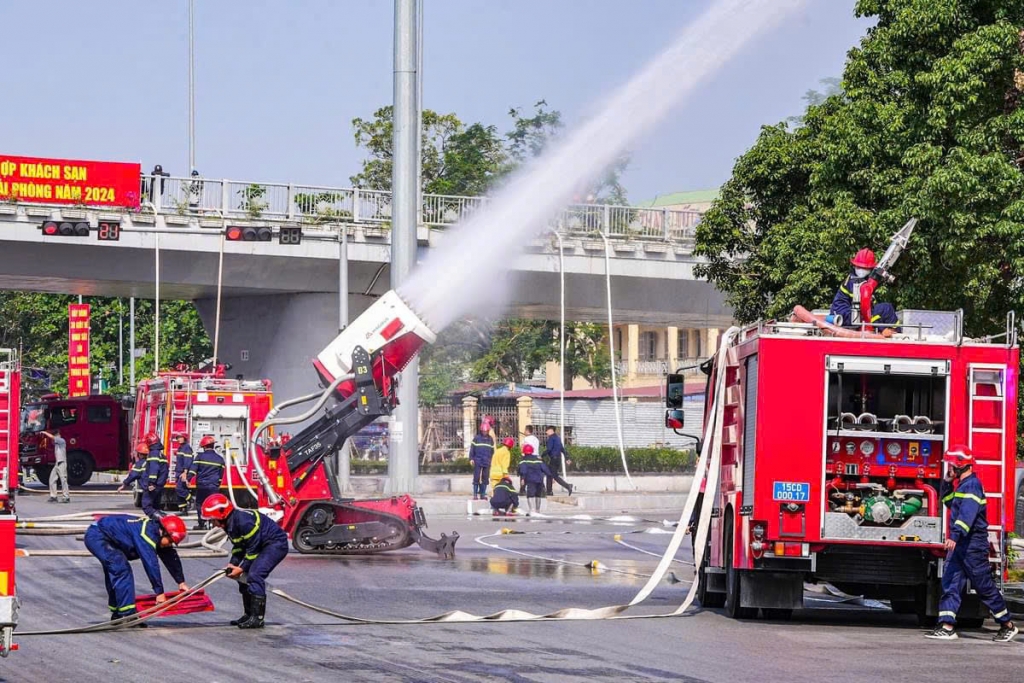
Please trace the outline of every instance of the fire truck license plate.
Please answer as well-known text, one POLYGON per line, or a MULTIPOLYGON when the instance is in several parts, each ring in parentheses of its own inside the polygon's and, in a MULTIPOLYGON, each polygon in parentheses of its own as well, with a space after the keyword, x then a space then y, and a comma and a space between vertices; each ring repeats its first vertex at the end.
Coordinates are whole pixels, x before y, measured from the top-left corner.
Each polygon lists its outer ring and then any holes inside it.
POLYGON ((805 482, 797 483, 775 481, 773 487, 773 500, 777 501, 798 502, 809 502, 810 496, 810 484, 805 482))

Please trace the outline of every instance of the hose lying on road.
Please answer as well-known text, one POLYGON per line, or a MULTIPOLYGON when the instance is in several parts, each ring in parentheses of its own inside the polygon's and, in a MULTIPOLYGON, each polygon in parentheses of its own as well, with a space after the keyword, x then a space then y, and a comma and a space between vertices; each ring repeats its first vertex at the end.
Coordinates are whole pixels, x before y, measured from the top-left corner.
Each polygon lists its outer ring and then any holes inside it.
POLYGON ((169 599, 137 614, 89 626, 37 631, 20 631, 15 634, 19 637, 32 636, 63 635, 74 634, 93 633, 117 630, 142 623, 153 617, 157 616, 227 575, 221 570, 219 570, 196 585, 169 599))
MULTIPOLYGON (((92 556, 88 550, 82 549, 29 549, 19 548, 15 550, 15 557, 88 557, 92 556)), ((179 557, 186 559, 193 558, 204 558, 223 557, 228 554, 227 550, 206 550, 202 551, 188 551, 179 553, 179 557)))
MULTIPOLYGON (((679 616, 689 608, 696 595, 698 581, 692 583, 685 599, 674 611, 665 613, 628 615, 623 612, 645 601, 666 575, 685 536, 705 472, 707 477, 706 488, 710 491, 717 491, 721 453, 721 440, 714 437, 723 421, 726 372, 720 370, 717 374, 708 423, 704 433, 710 436, 703 443, 691 489, 669 544, 655 571, 645 585, 628 604, 607 606, 594 609, 568 608, 540 615, 520 610, 504 610, 488 615, 476 615, 458 610, 420 619, 369 619, 350 616, 299 600, 278 589, 271 591, 276 595, 293 603, 338 619, 346 623, 367 624, 407 624, 471 622, 633 619, 662 618, 679 616)), ((713 505, 702 505, 695 531, 695 566, 700 567, 707 543, 713 505)), ((732 327, 725 334, 718 351, 717 367, 721 369, 726 366, 726 355, 739 329, 732 327)))

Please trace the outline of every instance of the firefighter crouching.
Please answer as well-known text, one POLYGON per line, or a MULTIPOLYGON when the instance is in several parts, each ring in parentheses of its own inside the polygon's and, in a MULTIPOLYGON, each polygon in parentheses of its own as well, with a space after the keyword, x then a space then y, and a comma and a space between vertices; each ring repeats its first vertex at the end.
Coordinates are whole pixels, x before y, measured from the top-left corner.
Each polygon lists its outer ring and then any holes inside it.
POLYGON ((217 527, 224 529, 233 546, 232 554, 226 570, 229 577, 238 579, 245 613, 240 619, 232 620, 231 624, 243 629, 263 628, 266 605, 266 579, 276 566, 288 555, 288 536, 273 519, 256 510, 238 509, 222 494, 217 493, 208 497, 202 507, 203 516, 212 520, 217 527))
POLYGON ((1012 622, 1007 605, 993 579, 989 555, 989 549, 986 495, 980 480, 973 472, 974 456, 966 446, 953 446, 942 459, 951 466, 942 483, 940 493, 943 503, 950 508, 950 533, 945 542, 945 547, 948 553, 942 575, 942 595, 939 605, 938 624, 934 631, 927 634, 928 638, 951 640, 959 638, 954 628, 956 619, 968 578, 981 601, 992 613, 1000 628, 993 640, 997 642, 1010 642, 1019 632, 1012 622))
MULTIPOLYGON (((503 516, 514 515, 517 507, 519 506, 519 496, 513 485, 511 478, 506 475, 498 483, 493 486, 492 494, 489 501, 492 508, 492 516, 503 516)), ((524 448, 528 447, 532 450, 531 446, 525 446, 524 448)))
POLYGON ((202 450, 192 461, 188 474, 189 479, 195 478, 196 493, 195 497, 198 522, 194 528, 197 530, 210 529, 210 523, 208 519, 204 519, 203 507, 209 497, 219 492, 225 466, 225 460, 214 449, 216 441, 213 436, 207 435, 201 439, 199 445, 202 450))
POLYGON ((188 474, 193 458, 193 451, 184 434, 177 434, 172 437, 172 443, 176 445, 175 454, 175 474, 176 478, 175 487, 179 511, 185 514, 188 510, 192 496, 188 483, 188 474))
POLYGON ((895 308, 891 303, 871 303, 870 309, 871 315, 870 320, 860 320, 860 291, 862 287, 871 287, 871 293, 876 282, 868 282, 877 265, 875 254, 872 250, 866 248, 860 250, 851 260, 852 270, 836 293, 830 308, 829 322, 852 329, 857 329, 861 323, 878 324, 885 326, 881 332, 884 336, 891 336, 894 331, 900 331, 893 326, 899 324, 895 308))
MULTIPOLYGON (((188 590, 180 559, 174 547, 187 537, 185 523, 176 515, 167 515, 157 520, 125 515, 111 515, 101 519, 90 526, 83 537, 86 547, 100 562, 103 568, 112 620, 136 614, 134 576, 130 564, 132 560, 140 559, 159 603, 166 601, 158 559, 167 568, 180 590, 188 590)), ((146 623, 138 623, 139 627, 145 627, 146 623)))

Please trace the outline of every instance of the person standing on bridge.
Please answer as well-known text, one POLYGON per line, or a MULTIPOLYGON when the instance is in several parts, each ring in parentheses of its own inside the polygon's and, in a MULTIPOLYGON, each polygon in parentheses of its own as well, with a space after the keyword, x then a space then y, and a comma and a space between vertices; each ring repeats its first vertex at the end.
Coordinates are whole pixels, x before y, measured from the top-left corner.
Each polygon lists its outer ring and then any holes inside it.
POLYGON ((53 503, 58 502, 57 493, 57 484, 59 478, 63 493, 61 503, 70 503, 67 469, 67 452, 66 441, 61 437, 59 429, 54 429, 52 433, 45 431, 40 432, 41 435, 49 438, 53 441, 54 447, 55 465, 51 471, 48 483, 50 495, 47 501, 53 503))
POLYGON ((278 564, 288 555, 288 536, 273 519, 256 510, 238 509, 223 494, 217 493, 207 498, 202 507, 202 515, 211 520, 219 528, 224 529, 234 548, 226 569, 227 575, 238 580, 245 612, 242 618, 229 622, 241 629, 255 629, 264 627, 266 604, 266 579, 278 564))
POLYGON ((493 418, 485 416, 481 421, 478 434, 473 438, 469 452, 469 459, 473 467, 473 484, 474 500, 487 500, 486 495, 491 463, 495 447, 495 434, 493 428, 493 418))
POLYGON ((201 452, 194 458, 187 474, 189 478, 195 478, 196 494, 196 509, 199 518, 195 530, 210 529, 210 520, 203 518, 202 510, 207 499, 219 491, 223 477, 225 466, 224 458, 213 449, 216 443, 215 437, 206 434, 200 441, 201 452))
POLYGON ((111 620, 136 615, 135 586, 130 561, 140 559, 149 579, 158 604, 166 601, 158 560, 164 564, 181 590, 187 590, 181 562, 175 547, 188 536, 184 522, 176 515, 168 515, 157 520, 126 515, 109 515, 89 526, 84 536, 85 547, 100 561, 103 568, 111 620))
POLYGON ((179 511, 187 514, 192 497, 191 491, 188 485, 188 473, 191 467, 193 458, 193 451, 184 434, 179 434, 172 436, 172 443, 176 444, 175 457, 175 475, 176 479, 175 486, 179 511))
POLYGON ((993 640, 997 642, 1010 642, 1019 632, 1013 623, 1006 603, 993 579, 989 555, 987 511, 987 498, 980 480, 973 472, 974 457, 967 446, 953 446, 942 459, 950 466, 941 485, 940 497, 950 511, 950 532, 945 541, 945 548, 948 553, 942 573, 942 594, 939 604, 938 626, 925 637, 936 639, 953 640, 959 638, 954 627, 968 579, 983 604, 989 609, 1000 628, 993 640))

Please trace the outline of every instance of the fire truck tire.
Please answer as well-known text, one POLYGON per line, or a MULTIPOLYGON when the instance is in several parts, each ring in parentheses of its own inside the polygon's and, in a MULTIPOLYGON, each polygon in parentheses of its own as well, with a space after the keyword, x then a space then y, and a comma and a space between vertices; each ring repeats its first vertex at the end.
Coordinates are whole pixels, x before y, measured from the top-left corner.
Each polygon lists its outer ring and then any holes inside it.
POLYGON ((757 613, 756 609, 741 606, 741 590, 740 571, 733 566, 733 522, 730 511, 726 521, 724 535, 726 555, 725 561, 726 569, 726 593, 724 606, 727 616, 734 619, 753 619, 757 613))
POLYGON ((707 608, 720 608, 724 606, 725 602, 725 594, 708 590, 708 577, 706 571, 708 564, 708 559, 710 552, 710 538, 698 573, 698 591, 696 596, 702 607, 707 608))
POLYGON ((1017 492, 1015 511, 1015 533, 1020 538, 1024 538, 1024 483, 1022 483, 1017 492))
POLYGON ((34 471, 39 481, 44 487, 48 486, 49 478, 52 471, 53 467, 49 465, 34 465, 34 471))
POLYGON ((141 509, 142 507, 142 495, 141 491, 136 491, 133 496, 134 507, 141 509))
POLYGON ((793 609, 789 608, 762 608, 763 615, 766 620, 783 621, 789 621, 792 617, 793 609))
POLYGON ((968 618, 957 617, 956 626, 965 629, 980 629, 984 626, 985 617, 966 617, 968 618))
POLYGON ((94 465, 92 457, 89 453, 82 451, 72 451, 67 454, 67 468, 68 482, 70 486, 79 487, 87 483, 90 479, 94 470, 94 465))

